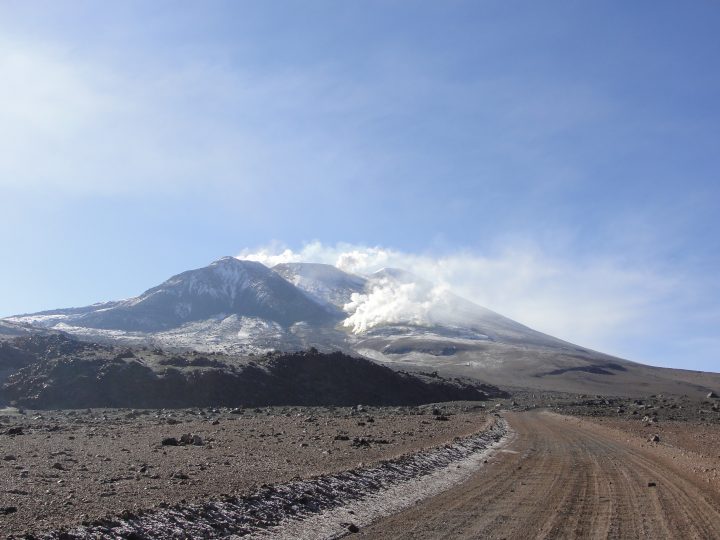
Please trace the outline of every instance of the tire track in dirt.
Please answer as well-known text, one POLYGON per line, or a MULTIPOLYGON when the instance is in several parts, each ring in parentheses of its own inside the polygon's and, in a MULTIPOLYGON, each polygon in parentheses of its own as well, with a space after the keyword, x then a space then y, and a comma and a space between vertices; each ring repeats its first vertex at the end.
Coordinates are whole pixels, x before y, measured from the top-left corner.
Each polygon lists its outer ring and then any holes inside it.
POLYGON ((633 448, 619 437, 613 438, 606 433, 576 419, 543 412, 506 414, 517 435, 505 451, 498 452, 489 465, 467 482, 400 513, 383 519, 360 532, 366 538, 426 539, 445 538, 686 538, 709 539, 720 538, 720 495, 696 477, 647 451, 633 448))

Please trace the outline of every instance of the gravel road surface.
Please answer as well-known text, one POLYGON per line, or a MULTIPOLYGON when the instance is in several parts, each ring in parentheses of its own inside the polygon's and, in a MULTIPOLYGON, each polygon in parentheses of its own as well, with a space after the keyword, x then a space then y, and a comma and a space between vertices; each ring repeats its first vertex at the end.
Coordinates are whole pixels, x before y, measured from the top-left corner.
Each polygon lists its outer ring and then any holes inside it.
POLYGON ((628 440, 628 434, 602 428, 578 419, 545 412, 508 413, 506 417, 516 432, 514 440, 494 457, 490 464, 468 481, 397 514, 387 517, 360 531, 359 535, 365 538, 426 539, 449 538, 504 538, 508 539, 545 538, 720 538, 720 493, 700 477, 675 464, 670 456, 657 454, 652 447, 640 447, 628 440))

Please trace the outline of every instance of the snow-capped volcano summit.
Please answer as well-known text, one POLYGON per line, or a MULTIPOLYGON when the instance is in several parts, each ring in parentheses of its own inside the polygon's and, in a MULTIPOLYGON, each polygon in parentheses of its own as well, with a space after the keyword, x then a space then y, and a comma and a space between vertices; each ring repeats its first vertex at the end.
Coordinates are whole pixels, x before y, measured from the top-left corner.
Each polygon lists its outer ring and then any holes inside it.
POLYGON ((270 268, 258 262, 224 256, 205 267, 180 273, 134 298, 84 307, 65 309, 10 318, 16 323, 33 324, 76 332, 88 329, 139 334, 153 334, 169 332, 198 335, 192 346, 201 346, 203 332, 223 330, 221 338, 235 343, 245 340, 250 345, 261 334, 274 333, 274 343, 293 348, 299 331, 304 337, 303 344, 315 344, 318 334, 326 344, 330 329, 334 344, 339 347, 347 345, 348 333, 356 334, 360 340, 364 334, 388 333, 385 328, 402 329, 403 336, 421 327, 424 337, 429 333, 442 336, 471 333, 477 339, 542 344, 558 344, 558 340, 541 334, 453 294, 446 288, 426 281, 405 270, 384 268, 368 276, 355 275, 326 264, 304 263, 283 263, 270 268))
POLYGON ((91 306, 68 318, 73 326, 136 332, 155 332, 177 327, 190 322, 233 315, 258 318, 286 326, 302 321, 315 324, 331 323, 339 317, 339 313, 312 300, 275 272, 258 262, 239 260, 233 257, 224 257, 203 268, 187 271, 174 276, 134 298, 100 306, 96 310, 91 306))

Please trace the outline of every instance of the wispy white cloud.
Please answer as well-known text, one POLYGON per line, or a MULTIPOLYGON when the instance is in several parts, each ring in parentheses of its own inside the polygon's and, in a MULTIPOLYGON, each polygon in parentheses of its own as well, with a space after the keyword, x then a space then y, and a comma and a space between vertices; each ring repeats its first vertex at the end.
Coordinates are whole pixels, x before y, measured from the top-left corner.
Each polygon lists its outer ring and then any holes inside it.
POLYGON ((322 70, 281 70, 270 73, 190 60, 170 66, 154 64, 133 70, 125 66, 109 65, 58 44, 0 38, 0 125, 0 186, 18 189, 56 189, 87 194, 176 192, 203 184, 203 189, 216 189, 240 195, 278 183, 286 185, 290 176, 298 183, 310 178, 321 183, 320 171, 339 161, 347 171, 357 170, 359 158, 347 149, 347 139, 329 136, 327 127, 353 117, 351 112, 362 104, 362 91, 346 92, 347 87, 322 70), (303 125, 303 137, 297 137, 297 125, 303 125), (324 126, 314 126, 313 120, 323 118, 324 126))
MULTIPOLYGON (((176 60, 168 65, 136 57, 133 68, 112 58, 107 61, 57 42, 27 41, 0 37, 0 69, 4 76, 0 91, 0 185, 21 188, 53 188, 85 193, 176 192, 202 183, 205 189, 231 190, 240 195, 277 184, 288 191, 299 185, 323 185, 329 193, 337 186, 355 185, 398 171, 413 173, 407 159, 426 168, 439 167, 431 174, 446 174, 444 161, 430 163, 405 138, 402 129, 387 120, 419 117, 430 104, 443 103, 451 117, 482 113, 494 127, 494 137, 482 137, 480 145, 489 152, 510 155, 515 163, 531 152, 533 167, 552 158, 535 153, 533 140, 578 123, 599 107, 586 89, 574 89, 559 108, 553 92, 535 90, 533 103, 508 91, 511 81, 497 80, 458 84, 406 67, 419 62, 419 58, 386 60, 369 79, 357 79, 336 66, 310 65, 264 71, 260 65, 240 67, 198 57, 176 60)), ((552 162, 550 166, 555 182, 565 174, 567 166, 552 162)))

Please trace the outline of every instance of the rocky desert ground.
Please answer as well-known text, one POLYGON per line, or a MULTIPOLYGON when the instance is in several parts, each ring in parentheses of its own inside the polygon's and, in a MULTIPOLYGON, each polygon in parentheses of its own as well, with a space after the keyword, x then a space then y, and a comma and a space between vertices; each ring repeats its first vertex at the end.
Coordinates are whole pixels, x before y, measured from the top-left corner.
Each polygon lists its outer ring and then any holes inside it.
POLYGON ((428 448, 442 445, 483 430, 488 420, 484 404, 470 402, 414 407, 383 408, 359 406, 351 408, 287 408, 147 410, 105 409, 53 411, 21 411, 6 409, 0 417, 2 488, 0 496, 0 533, 4 536, 29 536, 143 510, 208 501, 221 497, 251 494, 262 486, 360 468, 428 448))
POLYGON ((658 395, 635 399, 513 390, 511 398, 485 402, 458 402, 405 407, 272 407, 268 408, 108 409, 41 411, 5 409, 1 415, 2 477, 0 535, 17 538, 185 538, 198 537, 331 538, 355 534, 370 538, 520 538, 611 537, 714 538, 720 529, 720 415, 717 398, 701 400, 658 395), (477 442, 482 433, 493 435, 477 442))

